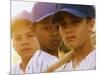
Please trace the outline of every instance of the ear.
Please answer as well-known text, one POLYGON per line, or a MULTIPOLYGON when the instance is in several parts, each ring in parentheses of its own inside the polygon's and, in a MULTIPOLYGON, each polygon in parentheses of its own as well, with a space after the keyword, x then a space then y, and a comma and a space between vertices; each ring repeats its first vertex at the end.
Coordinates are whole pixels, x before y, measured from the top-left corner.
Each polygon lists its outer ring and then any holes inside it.
POLYGON ((88 21, 89 27, 89 31, 92 32, 93 32, 93 30, 95 26, 95 19, 91 19, 88 21))

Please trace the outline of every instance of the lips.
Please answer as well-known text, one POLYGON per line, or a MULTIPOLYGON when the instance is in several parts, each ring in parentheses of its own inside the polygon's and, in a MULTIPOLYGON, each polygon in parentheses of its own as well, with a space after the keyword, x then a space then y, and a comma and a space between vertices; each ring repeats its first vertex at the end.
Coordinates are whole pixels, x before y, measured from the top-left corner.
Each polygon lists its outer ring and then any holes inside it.
POLYGON ((31 52, 32 49, 30 48, 24 48, 23 47, 22 52, 31 52))
POLYGON ((74 36, 70 36, 66 37, 66 41, 67 39, 69 42, 74 40, 76 37, 74 36))
POLYGON ((60 44, 60 40, 52 40, 51 43, 56 45, 60 44))

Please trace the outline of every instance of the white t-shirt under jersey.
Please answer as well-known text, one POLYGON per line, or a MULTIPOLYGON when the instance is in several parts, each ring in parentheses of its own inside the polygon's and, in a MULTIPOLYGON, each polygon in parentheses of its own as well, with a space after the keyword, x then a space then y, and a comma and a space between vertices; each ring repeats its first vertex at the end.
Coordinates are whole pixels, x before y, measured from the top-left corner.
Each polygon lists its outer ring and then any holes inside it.
POLYGON ((30 73, 37 73, 44 72, 47 68, 58 60, 58 58, 47 53, 41 50, 37 50, 36 52, 30 60, 26 68, 25 72, 22 71, 19 64, 15 65, 11 70, 12 75, 13 74, 17 74, 30 73))
POLYGON ((86 58, 81 61, 81 63, 77 66, 75 67, 77 68, 73 68, 72 63, 72 61, 64 65, 64 67, 63 71, 67 71, 78 70, 94 70, 96 67, 96 50, 94 50, 87 56, 86 57, 86 58))

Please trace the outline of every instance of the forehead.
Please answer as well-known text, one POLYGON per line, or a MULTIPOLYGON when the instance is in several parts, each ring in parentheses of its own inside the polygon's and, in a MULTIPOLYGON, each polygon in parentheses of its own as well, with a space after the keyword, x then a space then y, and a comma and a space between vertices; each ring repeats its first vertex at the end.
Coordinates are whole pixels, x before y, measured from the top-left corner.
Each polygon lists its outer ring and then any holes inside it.
POLYGON ((19 20, 14 20, 16 21, 12 22, 11 28, 11 32, 14 33, 21 32, 28 31, 32 29, 32 26, 31 22, 25 19, 17 19, 19 20))
POLYGON ((53 25, 51 22, 51 20, 52 16, 50 16, 38 22, 37 23, 38 27, 47 27, 56 28, 58 26, 53 25))
POLYGON ((80 18, 71 14, 66 12, 62 12, 61 15, 62 13, 61 17, 63 21, 65 19, 70 20, 82 20, 82 18, 80 18))

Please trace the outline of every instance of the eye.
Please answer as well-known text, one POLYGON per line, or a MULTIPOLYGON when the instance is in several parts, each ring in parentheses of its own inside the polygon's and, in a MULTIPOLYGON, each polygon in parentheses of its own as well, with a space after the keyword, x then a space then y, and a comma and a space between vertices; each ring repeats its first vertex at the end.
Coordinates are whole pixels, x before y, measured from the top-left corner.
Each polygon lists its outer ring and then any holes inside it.
POLYGON ((21 40, 21 37, 19 36, 17 37, 15 37, 14 40, 21 40))
POLYGON ((79 23, 82 21, 80 19, 75 19, 70 22, 74 25, 80 24, 79 23))
POLYGON ((65 26, 67 24, 64 22, 60 24, 63 26, 65 26))
POLYGON ((46 30, 50 30, 51 28, 51 26, 44 26, 43 29, 46 30))
POLYGON ((27 34, 27 37, 33 37, 33 36, 32 32, 31 34, 27 34))

